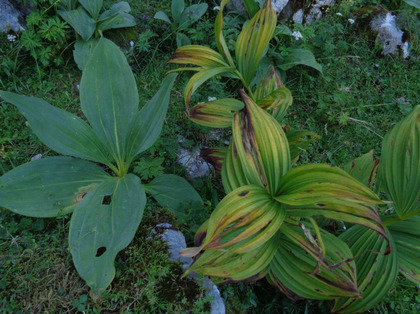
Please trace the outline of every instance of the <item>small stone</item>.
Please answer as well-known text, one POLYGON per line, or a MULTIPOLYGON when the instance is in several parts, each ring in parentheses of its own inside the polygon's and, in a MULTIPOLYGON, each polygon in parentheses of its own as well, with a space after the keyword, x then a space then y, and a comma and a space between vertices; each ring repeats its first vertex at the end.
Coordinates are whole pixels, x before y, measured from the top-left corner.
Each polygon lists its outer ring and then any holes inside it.
POLYGON ((42 154, 38 154, 34 156, 31 158, 31 162, 32 161, 38 160, 42 158, 42 154))

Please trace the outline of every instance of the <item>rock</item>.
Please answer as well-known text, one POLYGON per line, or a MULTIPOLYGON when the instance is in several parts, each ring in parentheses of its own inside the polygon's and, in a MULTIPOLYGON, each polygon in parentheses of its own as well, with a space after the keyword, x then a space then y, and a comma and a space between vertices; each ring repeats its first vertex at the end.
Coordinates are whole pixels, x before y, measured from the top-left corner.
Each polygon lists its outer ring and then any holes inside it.
POLYGON ((191 149, 187 149, 180 146, 179 148, 178 161, 181 165, 185 167, 189 179, 193 179, 205 176, 209 174, 214 168, 204 160, 200 155, 200 148, 191 149))
MULTIPOLYGON (((180 261, 183 265, 184 270, 192 264, 193 258, 184 257, 179 254, 179 251, 186 248, 186 244, 184 235, 179 231, 172 229, 172 225, 167 223, 160 223, 152 230, 152 234, 158 233, 156 229, 161 229, 162 231, 159 235, 163 241, 164 241, 168 244, 170 256, 169 259, 175 261, 180 261)), ((200 276, 195 273, 191 273, 189 276, 195 280, 199 285, 200 283, 207 292, 206 296, 213 297, 213 299, 211 302, 211 314, 223 314, 226 312, 224 302, 217 287, 209 278, 200 276)))
POLYGON ((0 0, 0 32, 8 32, 11 30, 15 32, 19 31, 24 30, 24 18, 23 14, 16 9, 8 0, 0 0))
POLYGON ((408 59, 409 55, 408 46, 408 41, 403 42, 403 38, 404 32, 397 27, 396 22, 396 16, 389 12, 385 14, 381 14, 377 16, 371 21, 370 26, 373 30, 378 32, 378 37, 384 46, 382 53, 385 55, 394 54, 398 51, 399 47, 403 52, 403 57, 408 59))

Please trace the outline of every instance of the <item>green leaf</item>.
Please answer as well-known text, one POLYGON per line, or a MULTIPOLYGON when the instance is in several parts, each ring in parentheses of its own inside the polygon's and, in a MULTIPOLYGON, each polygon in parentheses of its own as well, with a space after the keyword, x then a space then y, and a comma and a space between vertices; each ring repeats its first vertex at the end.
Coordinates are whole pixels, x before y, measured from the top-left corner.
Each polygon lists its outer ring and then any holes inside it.
POLYGON ((169 74, 163 81, 161 87, 154 96, 141 110, 137 112, 134 119, 131 124, 126 146, 128 147, 128 157, 132 158, 141 152, 144 151, 154 144, 160 135, 168 107, 169 103, 170 91, 178 74, 169 74))
POLYGON ((375 181, 376 173, 379 163, 379 159, 375 161, 373 155, 373 149, 367 153, 344 165, 342 168, 355 178, 366 186, 371 187, 375 181))
POLYGON ((61 17, 74 28, 74 30, 84 39, 82 40, 88 41, 94 33, 96 27, 96 23, 86 12, 82 7, 78 7, 76 10, 66 11, 59 10, 58 12, 61 17))
POLYGON ((70 223, 69 240, 69 248, 76 268, 79 274, 91 288, 93 293, 100 293, 108 287, 115 275, 114 260, 119 251, 127 247, 132 240, 141 221, 146 201, 146 197, 139 178, 131 174, 129 174, 121 178, 111 178, 103 182, 85 196, 74 212, 70 223))
POLYGON ((252 19, 254 16, 259 10, 260 9, 258 5, 255 0, 244 0, 243 3, 244 5, 249 18, 252 19))
POLYGON ((361 224, 376 231, 386 239, 388 238, 381 220, 374 207, 375 204, 381 204, 382 202, 371 190, 352 177, 346 172, 338 168, 327 165, 317 164, 306 165, 295 168, 282 177, 280 184, 278 196, 274 198, 280 202, 287 205, 288 215, 298 217, 308 217, 320 215, 333 220, 345 221, 356 224, 361 224))
POLYGON ((177 45, 178 48, 184 46, 191 45, 191 42, 189 38, 185 34, 181 33, 177 33, 176 35, 176 39, 177 45))
POLYGON ((38 160, 29 162, 13 169, 0 177, 0 206, 22 215, 34 217, 55 217, 71 213, 76 206, 82 199, 83 195, 95 187, 94 186, 108 178, 110 176, 96 165, 86 161, 65 157, 48 157, 38 160))
POLYGON ((93 38, 88 41, 78 40, 77 40, 74 46, 73 56, 76 63, 79 69, 83 71, 99 41, 99 39, 93 38))
POLYGON ((394 203, 394 207, 397 213, 400 218, 408 218, 420 214, 420 104, 414 108, 414 109, 408 116, 394 126, 390 132, 388 132, 383 140, 381 158, 378 171, 378 180, 380 187, 394 203))
POLYGON ((279 64, 279 68, 285 71, 286 71, 297 65, 305 65, 313 68, 319 71, 320 72, 322 72, 322 67, 318 62, 317 63, 313 54, 310 50, 300 48, 296 48, 288 51, 288 55, 284 57, 284 59, 280 65, 279 64))
POLYGON ((347 313, 355 313, 364 312, 375 306, 388 292, 393 285, 395 281, 398 271, 397 250, 395 250, 395 244, 391 236, 389 238, 392 250, 391 253, 386 255, 388 244, 384 237, 378 237, 378 234, 371 230, 360 226, 354 226, 340 235, 340 239, 348 244, 355 258, 357 274, 357 281, 359 290, 362 298, 356 299, 341 298, 336 300, 332 312, 347 313))
POLYGON ((261 99, 257 101, 257 105, 266 110, 272 110, 273 117, 278 121, 282 121, 285 116, 288 109, 293 103, 293 98, 291 94, 290 90, 285 87, 280 87, 272 92, 268 95, 261 99))
POLYGON ((209 6, 205 3, 200 3, 202 4, 194 4, 186 8, 182 13, 179 18, 179 25, 178 30, 186 29, 187 27, 200 19, 205 13, 208 7, 209 6))
POLYGON ((91 16, 95 19, 98 17, 100 11, 101 11, 103 4, 103 0, 78 0, 79 3, 89 12, 91 16))
POLYGON ((418 9, 420 9, 420 1, 418 0, 402 0, 406 3, 418 9))
POLYGON ((417 284, 420 284, 420 216, 414 216, 416 217, 390 224, 384 219, 384 222, 388 227, 390 233, 395 242, 400 272, 410 280, 417 284))
MULTIPOLYGON (((163 11, 158 11, 154 16, 155 19, 158 19, 166 22, 170 24, 172 24, 172 22, 166 14, 167 13, 161 12, 163 11)), ((182 1, 184 0, 180 0, 182 1)))
POLYGON ((104 31, 110 29, 129 27, 135 26, 136 24, 134 17, 128 13, 132 10, 127 2, 122 1, 113 5, 112 5, 110 9, 106 11, 101 14, 97 23, 99 30, 104 31))
MULTIPOLYGON (((331 299, 337 296, 350 297, 357 297, 359 293, 357 288, 355 262, 353 261, 353 255, 346 243, 333 235, 321 229, 320 231, 326 251, 324 253, 326 266, 321 265, 301 247, 290 239, 283 235, 278 242, 278 248, 274 257, 270 265, 270 271, 267 276, 268 281, 287 295, 292 297, 297 296, 304 298, 316 300, 326 300, 331 299)), ((303 235, 303 229, 296 227, 293 228, 303 235)), ((314 233, 311 229, 307 228, 305 232, 314 233)))
POLYGON ((234 67, 234 63, 231 55, 227 46, 225 39, 223 35, 223 10, 225 6, 230 0, 222 0, 220 4, 220 8, 218 13, 216 17, 214 29, 215 31, 216 44, 218 49, 220 53, 224 58, 227 63, 230 66, 234 67))
POLYGON ((291 129, 285 133, 289 144, 290 151, 292 163, 296 163, 299 158, 299 156, 306 148, 311 143, 317 139, 322 137, 317 134, 307 130, 295 130, 291 129), (311 137, 308 139, 305 137, 311 137))
POLYGON ((144 190, 152 195, 152 196, 161 206, 169 208, 172 211, 177 214, 184 215, 183 209, 185 209, 185 206, 191 205, 204 204, 200 196, 196 191, 185 179, 175 175, 169 174, 163 174, 147 184, 143 184, 144 190))
POLYGON ((218 128, 224 128, 232 126, 233 118, 237 111, 241 110, 244 106, 243 102, 232 98, 228 98, 224 99, 220 99, 210 102, 196 105, 188 110, 188 117, 193 121, 198 124, 209 127, 218 128))
POLYGON ((136 83, 133 74, 125 56, 113 42, 105 38, 101 38, 89 61, 86 66, 81 79, 80 90, 81 106, 84 113, 94 130, 107 146, 107 148, 117 161, 124 160, 127 155, 127 148, 126 141, 130 126, 132 121, 138 112, 138 95, 136 83))
POLYGON ((248 184, 257 184, 267 189, 272 196, 278 195, 280 180, 289 170, 291 166, 289 148, 287 139, 281 127, 273 117, 254 103, 242 90, 240 92, 246 107, 234 116, 233 129, 233 135, 238 156, 248 184))
POLYGON ((40 138, 42 142, 55 151, 62 154, 86 159, 103 163, 108 165, 112 164, 100 140, 89 125, 75 115, 61 109, 57 108, 38 98, 24 96, 4 91, 0 91, 0 97, 16 106, 28 120, 36 135, 40 138))
POLYGON ((181 15, 184 10, 185 6, 184 0, 172 0, 171 7, 171 11, 173 19, 176 24, 179 24, 179 20, 181 15))
POLYGON ((242 163, 238 155, 235 140, 236 139, 232 138, 224 161, 222 167, 222 181, 224 189, 227 194, 240 187, 249 184, 245 174, 242 163))
POLYGON ((269 43, 273 36, 277 21, 277 16, 271 4, 271 1, 267 1, 264 5, 242 30, 237 40, 236 44, 235 53, 239 71, 243 77, 246 84, 249 85, 257 70, 259 63, 265 52, 269 43))

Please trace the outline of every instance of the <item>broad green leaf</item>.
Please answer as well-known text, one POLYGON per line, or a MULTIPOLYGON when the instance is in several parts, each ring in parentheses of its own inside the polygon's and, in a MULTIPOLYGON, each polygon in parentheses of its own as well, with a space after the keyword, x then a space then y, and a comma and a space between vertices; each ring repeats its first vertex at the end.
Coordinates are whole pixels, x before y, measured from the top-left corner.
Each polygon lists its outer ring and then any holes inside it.
POLYGON ((187 35, 186 35, 182 33, 177 33, 176 36, 177 47, 188 46, 186 45, 191 45, 191 42, 187 35))
POLYGON ((322 137, 317 134, 307 130, 295 130, 291 129, 285 133, 289 144, 290 152, 291 156, 292 164, 296 163, 299 158, 299 156, 308 146, 310 144, 317 139, 322 137))
POLYGON ((381 160, 379 165, 378 174, 378 182, 381 188, 394 203, 394 207, 400 218, 408 218, 420 214, 420 104, 405 118, 394 126, 391 131, 387 133, 383 141, 382 146, 381 160))
POLYGON ((61 216, 72 212, 73 210, 82 199, 84 195, 92 189, 99 183, 110 177, 98 166, 90 162, 68 157, 47 157, 45 158, 27 163, 13 169, 0 177, 0 206, 22 215, 34 217, 52 217, 61 216))
POLYGON ((420 9, 420 1, 418 0, 402 0, 406 3, 418 9, 420 9))
POLYGON ((189 45, 187 46, 179 47, 171 58, 167 63, 182 64, 192 64, 201 67, 229 67, 221 55, 217 52, 209 48, 203 46, 195 45, 189 45))
POLYGON ((203 250, 213 250, 228 249, 230 253, 242 253, 253 250, 267 242, 278 230, 282 224, 285 218, 285 211, 283 207, 272 199, 264 188, 254 185, 249 185, 238 188, 227 195, 218 205, 211 215, 208 224, 207 233, 201 247, 189 250, 193 253, 203 250))
POLYGON ((128 13, 132 10, 127 2, 122 1, 113 5, 112 5, 110 9, 102 13, 99 18, 98 22, 98 30, 104 31, 110 29, 127 27, 131 27, 136 25, 134 17, 128 13))
POLYGON ((176 214, 184 215, 185 206, 195 205, 204 203, 203 202, 200 196, 196 191, 185 179, 175 175, 169 174, 165 174, 156 178, 147 184, 143 184, 144 190, 152 195, 152 196, 162 207, 167 207, 176 214))
POLYGON ((132 240, 141 221, 146 201, 146 197, 139 178, 130 174, 120 178, 111 178, 101 183, 93 190, 83 197, 82 201, 75 209, 70 223, 69 240, 69 249, 72 255, 75 266, 79 274, 86 282, 93 292, 98 294, 107 288, 115 276, 114 260, 119 251, 127 247, 132 240))
POLYGON ((226 147, 213 147, 211 148, 202 148, 200 152, 200 156, 207 162, 211 164, 215 169, 217 173, 221 173, 223 164, 226 157, 227 151, 228 153, 228 148, 226 147))
POLYGON ((224 161, 222 167, 222 181, 224 189, 227 194, 240 187, 249 184, 247 179, 240 159, 238 155, 234 138, 232 138, 224 161))
POLYGON ((181 15, 184 10, 185 6, 185 4, 184 0, 172 0, 171 7, 171 11, 173 19, 176 24, 179 24, 179 20, 181 15))
POLYGON ((395 244, 391 236, 389 238, 392 250, 391 253, 386 255, 388 243, 383 237, 378 237, 378 234, 373 231, 360 226, 354 226, 340 235, 340 239, 347 243, 355 257, 358 287, 362 298, 356 299, 341 298, 336 299, 332 312, 347 313, 355 313, 364 312, 370 309, 382 299, 393 285, 395 281, 398 271, 397 250, 395 250, 395 244))
POLYGON ((243 29, 238 38, 236 44, 235 53, 239 71, 243 77, 246 84, 249 85, 256 72, 260 61, 263 56, 272 37, 273 36, 277 21, 277 16, 271 4, 271 1, 266 1, 266 3, 243 29))
POLYGON ((234 67, 234 63, 231 55, 226 43, 225 39, 223 35, 223 10, 225 6, 230 0, 222 0, 220 4, 220 8, 215 21, 215 26, 214 26, 216 42, 217 47, 220 53, 224 58, 227 63, 231 66, 234 67))
POLYGON ((243 253, 232 253, 232 251, 220 250, 208 250, 204 252, 196 259, 192 265, 186 272, 187 274, 193 271, 200 274, 215 277, 211 279, 218 283, 226 282, 247 281, 255 281, 264 277, 272 260, 277 248, 276 235, 274 237, 259 247, 250 251, 243 253))
POLYGON ((167 13, 165 13, 161 11, 157 12, 154 16, 154 19, 158 19, 168 23, 171 24, 172 24, 172 22, 166 14, 167 13))
POLYGON ((209 6, 205 3, 200 3, 202 4, 194 4, 186 8, 182 13, 179 18, 179 25, 178 30, 186 29, 187 27, 197 21, 203 16, 209 6))
POLYGON ((397 256, 400 272, 410 280, 417 284, 420 284, 420 216, 414 216, 416 217, 390 224, 384 219, 384 223, 388 226, 389 232, 394 240, 397 251, 397 256))
POLYGON ((288 51, 288 55, 284 57, 281 64, 278 65, 280 69, 286 71, 297 65, 305 65, 313 68, 322 73, 322 66, 318 62, 317 63, 313 54, 310 50, 299 48, 295 48, 288 51))
POLYGON ((56 107, 52 106, 43 100, 38 98, 24 96, 8 92, 0 91, 0 97, 16 106, 28 120, 36 135, 40 138, 42 142, 55 151, 62 154, 86 159, 103 163, 108 165, 112 164, 99 138, 90 127, 90 126, 77 116, 56 107))
POLYGON ((79 69, 83 71, 88 61, 97 45, 100 39, 92 38, 89 41, 77 40, 74 46, 73 56, 76 63, 79 69))
POLYGON ((224 99, 220 99, 210 102, 196 105, 187 111, 189 118, 196 123, 204 126, 216 128, 224 128, 232 126, 233 118, 237 111, 241 110, 244 106, 243 102, 235 99, 229 98, 224 99))
POLYGON ((98 16, 100 11, 101 11, 103 4, 103 0, 78 0, 79 3, 83 6, 85 10, 89 12, 91 16, 95 19, 97 19, 98 16))
POLYGON ((349 222, 350 223, 361 224, 376 231, 386 239, 388 238, 381 220, 374 207, 375 204, 381 204, 382 202, 375 193, 341 169, 327 165, 317 164, 298 166, 282 177, 280 184, 279 191, 275 199, 280 202, 287 205, 288 216, 303 217, 307 217, 320 215, 330 219, 349 222))
POLYGON ((244 5, 249 18, 252 19, 254 16, 259 10, 260 9, 258 5, 255 0, 244 0, 243 3, 244 5))
POLYGON ((67 11, 59 10, 58 12, 61 17, 74 28, 74 30, 84 39, 82 40, 88 41, 95 32, 96 24, 94 20, 90 17, 84 9, 80 6, 75 10, 67 11))
POLYGON ((367 153, 344 165, 343 168, 346 171, 352 176, 365 185, 371 187, 375 181, 376 173, 379 163, 379 159, 375 161, 373 155, 373 149, 367 153))
POLYGON ((240 92, 245 104, 245 108, 234 116, 233 127, 233 135, 238 156, 248 184, 257 184, 267 189, 271 195, 278 195, 280 180, 289 170, 291 166, 289 148, 286 137, 282 129, 272 116, 258 106, 242 91, 240 92))
POLYGON ((278 25, 275 30, 274 33, 274 37, 277 37, 279 35, 284 35, 293 36, 293 34, 291 30, 287 26, 283 25, 278 25))
POLYGON ((214 76, 229 73, 234 73, 235 69, 223 66, 222 67, 204 68, 192 76, 188 82, 184 90, 184 100, 187 107, 188 108, 191 101, 192 94, 204 83, 208 80, 214 77, 214 76))
POLYGON ((88 63, 83 73, 80 86, 80 97, 82 110, 97 134, 107 146, 107 148, 112 154, 116 161, 124 160, 127 154, 126 140, 131 123, 138 111, 138 95, 136 83, 133 74, 125 56, 113 42, 105 38, 101 38, 88 63))
MULTIPOLYGON (((328 267, 321 265, 301 247, 288 238, 283 235, 278 242, 278 248, 269 268, 270 268, 267 278, 270 283, 286 293, 286 295, 297 296, 304 298, 316 300, 327 300, 338 296, 349 297, 357 297, 359 293, 357 288, 355 262, 353 260, 353 255, 346 243, 333 235, 321 229, 322 238, 326 249, 325 256, 325 261, 328 267)), ((315 238, 314 230, 306 229, 305 232, 312 232, 315 238)), ((302 228, 299 233, 303 233, 302 228)))
POLYGON ((153 145, 160 135, 165 117, 168 109, 170 93, 172 87, 177 76, 177 74, 169 74, 163 81, 161 87, 152 98, 141 110, 137 112, 134 119, 133 119, 127 139, 128 154, 126 155, 130 158, 134 158, 138 154, 153 145))

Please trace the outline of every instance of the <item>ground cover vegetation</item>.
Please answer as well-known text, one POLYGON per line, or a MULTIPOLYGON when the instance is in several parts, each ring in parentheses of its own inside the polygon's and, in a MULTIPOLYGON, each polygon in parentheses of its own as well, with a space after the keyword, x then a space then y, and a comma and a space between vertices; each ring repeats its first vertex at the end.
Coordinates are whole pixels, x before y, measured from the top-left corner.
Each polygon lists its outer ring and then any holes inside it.
MULTIPOLYGON (((0 209, 0 308, 5 311, 164 312, 205 312, 209 310, 209 300, 197 284, 187 277, 178 263, 167 261, 166 246, 150 231, 157 223, 170 222, 185 233, 189 247, 183 254, 197 257, 190 270, 209 275, 217 282, 229 282, 220 287, 228 312, 351 312, 360 311, 419 312, 419 270, 418 259, 420 126, 418 101, 419 81, 418 13, 408 4, 382 1, 374 4, 397 11, 410 36, 410 58, 405 60, 398 56, 383 56, 375 38, 362 24, 350 22, 367 4, 362 1, 343 2, 331 9, 323 19, 309 26, 290 23, 279 25, 268 2, 260 9, 247 0, 248 17, 225 12, 223 0, 218 11, 211 9, 219 3, 208 2, 207 12, 192 17, 188 28, 158 22, 165 12, 170 12, 175 24, 182 14, 169 2, 131 2, 130 15, 137 23, 127 28, 94 29, 96 45, 89 45, 82 74, 73 61, 74 40, 85 40, 72 23, 65 24, 52 1, 36 1, 38 8, 28 19, 28 26, 37 45, 30 47, 24 44, 25 31, 10 42, 3 33, 0 84, 2 93, 0 146, 1 152, 0 206, 27 215, 23 216, 0 209), (131 154, 111 154, 132 145, 126 137, 118 138, 94 126, 110 117, 91 114, 96 101, 86 101, 94 89, 85 82, 99 80, 106 84, 100 69, 110 65, 103 55, 112 54, 132 90, 117 91, 114 97, 135 97, 134 101, 122 101, 128 106, 149 103, 140 110, 159 121, 156 129, 142 137, 148 144, 131 154), (63 205, 51 204, 60 218, 43 218, 49 203, 34 192, 43 185, 32 180, 20 196, 10 182, 22 185, 21 172, 54 160, 70 161, 86 164, 109 179, 100 180, 90 187, 79 199, 63 205), (120 234, 103 232, 105 242, 88 248, 85 256, 75 232, 83 226, 77 223, 77 216, 100 209, 118 208, 118 193, 103 191, 110 181, 138 181, 135 189, 126 184, 128 199, 143 197, 132 208, 138 218, 130 235, 124 235, 120 245, 106 242, 120 234), (186 174, 176 162, 179 144, 186 148, 198 147, 220 173, 190 181, 200 194, 203 204, 189 186, 185 188, 193 198, 184 204, 171 198, 180 193, 164 187, 174 187, 186 174), (103 160, 83 146, 70 145, 61 132, 51 132, 55 122, 47 115, 53 113, 69 117, 96 132, 95 145, 110 147, 103 160), (175 74, 164 75, 168 71, 181 71, 167 63, 187 65, 194 75, 180 74, 170 90, 175 74), (53 19, 49 31, 43 20, 30 24, 35 14, 53 19), (28 101, 44 106, 43 117, 29 105, 28 101), (95 271, 82 269, 90 259, 95 271), (92 160, 106 166, 102 168, 82 159, 92 160), (97 198, 97 206, 87 206, 88 201, 97 198), (56 152, 81 158, 57 157, 56 152), (156 198, 147 200, 142 188, 156 198), (60 40, 54 40, 57 28, 61 31, 60 40), (19 114, 16 105, 28 121, 19 114), (38 97, 27 98, 16 94, 38 97)), ((89 1, 72 2, 72 9, 83 10, 99 23, 101 9, 118 19, 120 14, 129 19, 127 9, 111 11, 118 5, 116 1, 104 1, 94 9, 86 6, 89 1)), ((117 115, 107 122, 129 129, 132 114, 117 115)), ((31 171, 32 178, 39 180, 40 173, 31 171)), ((47 180, 62 180, 57 174, 47 180)))

